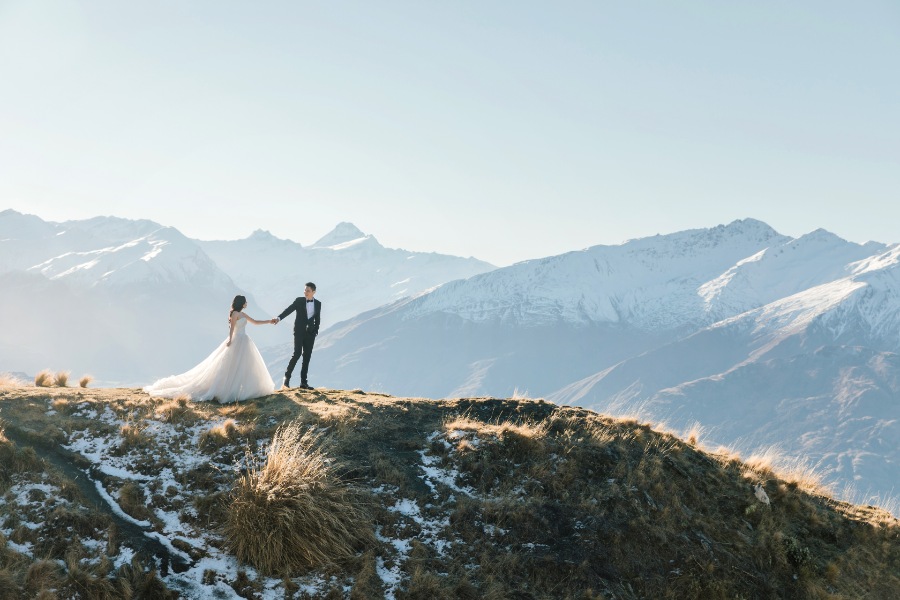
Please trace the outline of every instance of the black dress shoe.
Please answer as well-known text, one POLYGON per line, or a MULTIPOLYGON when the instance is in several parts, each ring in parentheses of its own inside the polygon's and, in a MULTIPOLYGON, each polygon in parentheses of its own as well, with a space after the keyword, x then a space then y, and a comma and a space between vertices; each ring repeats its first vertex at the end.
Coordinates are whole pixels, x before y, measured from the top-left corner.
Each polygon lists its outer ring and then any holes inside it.
POLYGON ((304 382, 305 383, 301 383, 300 388, 310 390, 314 389, 313 387, 304 382))

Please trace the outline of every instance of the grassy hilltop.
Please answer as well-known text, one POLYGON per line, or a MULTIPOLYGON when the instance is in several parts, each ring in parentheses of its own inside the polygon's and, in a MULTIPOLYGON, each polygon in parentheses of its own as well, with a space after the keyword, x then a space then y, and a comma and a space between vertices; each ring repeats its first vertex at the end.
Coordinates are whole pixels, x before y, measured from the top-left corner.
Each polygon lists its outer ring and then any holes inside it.
POLYGON ((396 398, 357 391, 292 390, 235 406, 153 398, 137 390, 0 386, 0 598, 392 598, 401 599, 674 598, 900 598, 900 526, 886 511, 834 501, 805 474, 778 475, 762 460, 744 462, 729 452, 706 452, 697 445, 632 420, 618 420, 581 409, 532 400, 479 398, 442 401, 396 398))

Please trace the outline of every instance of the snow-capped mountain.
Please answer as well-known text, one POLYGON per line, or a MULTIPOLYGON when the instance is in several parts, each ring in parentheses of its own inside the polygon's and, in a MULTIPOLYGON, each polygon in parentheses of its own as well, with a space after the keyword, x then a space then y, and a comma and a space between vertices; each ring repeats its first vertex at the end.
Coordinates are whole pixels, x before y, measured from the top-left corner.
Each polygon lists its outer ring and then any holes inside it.
MULTIPOLYGON (((159 376, 181 372, 197 363, 227 336, 226 316, 232 297, 240 292, 249 298, 248 314, 263 319, 277 314, 302 292, 306 280, 317 281, 320 298, 327 302, 322 327, 360 312, 447 281, 494 268, 478 260, 386 248, 348 223, 342 223, 310 248, 258 231, 246 239, 230 242, 199 242, 188 238, 175 229, 151 221, 103 217, 55 223, 11 210, 0 211, 0 279, 5 293, 0 300, 0 310, 13 317, 0 334, 0 370, 36 372, 45 368, 92 372, 100 383, 146 384, 159 376)), ((291 328, 254 327, 251 334, 259 347, 291 341, 291 328)))
POLYGON ((242 291, 199 247, 175 229, 151 222, 104 217, 50 224, 36 217, 7 210, 0 213, 0 276, 5 294, 0 295, 0 311, 13 317, 5 323, 0 338, 0 369, 36 372, 45 368, 93 374, 101 384, 112 382, 134 384, 185 370, 200 360, 227 336, 226 316, 232 296, 242 291))
MULTIPOLYGON (((887 494, 898 479, 897 441, 884 435, 900 417, 897 359, 900 348, 900 245, 854 244, 820 230, 793 240, 757 221, 745 220, 718 227, 634 240, 618 246, 602 246, 523 263, 441 286, 433 291, 361 315, 324 333, 318 342, 310 377, 314 383, 334 387, 373 389, 395 394, 440 397, 480 395, 508 396, 516 391, 602 411, 625 412, 685 427, 697 422, 710 427, 717 442, 754 446, 777 443, 787 452, 801 453, 845 483, 857 482, 859 489, 887 494), (797 417, 814 407, 814 415, 797 417)), ((272 369, 277 372, 287 357, 273 354, 272 369)))
POLYGON ((492 265, 476 259, 387 248, 381 245, 374 236, 365 234, 350 223, 343 222, 311 246, 306 248, 293 241, 278 238, 265 231, 256 231, 246 239, 234 241, 197 241, 198 245, 244 289, 252 290, 258 301, 275 315, 302 293, 306 282, 313 281, 317 286, 317 297, 323 301, 323 329, 360 313, 423 291, 446 282, 493 270, 492 265))

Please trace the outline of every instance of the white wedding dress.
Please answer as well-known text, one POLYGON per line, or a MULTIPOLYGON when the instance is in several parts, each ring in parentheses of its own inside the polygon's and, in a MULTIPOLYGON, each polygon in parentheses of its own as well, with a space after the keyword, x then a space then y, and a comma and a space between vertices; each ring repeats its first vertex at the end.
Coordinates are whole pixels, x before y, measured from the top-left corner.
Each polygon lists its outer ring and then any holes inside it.
POLYGON ((256 346, 246 333, 247 320, 242 317, 236 323, 231 346, 226 346, 227 339, 198 365, 183 374, 171 376, 161 379, 143 389, 152 396, 173 398, 185 394, 198 401, 216 400, 221 403, 235 402, 272 394, 276 387, 256 346))

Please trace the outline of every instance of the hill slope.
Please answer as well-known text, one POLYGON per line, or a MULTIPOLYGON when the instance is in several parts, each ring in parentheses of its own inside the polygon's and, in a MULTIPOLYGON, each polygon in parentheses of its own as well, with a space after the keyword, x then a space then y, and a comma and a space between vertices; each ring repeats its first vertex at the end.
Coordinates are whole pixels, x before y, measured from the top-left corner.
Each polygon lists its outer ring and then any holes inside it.
MULTIPOLYGON (((633 421, 612 419, 583 409, 530 400, 479 398, 432 401, 335 390, 291 391, 232 406, 152 399, 134 389, 95 390, 0 387, 4 435, 0 450, 0 587, 49 598, 78 592, 83 597, 372 598, 890 598, 900 593, 900 526, 886 512, 833 501, 805 477, 781 478, 760 460, 748 465, 732 455, 704 452, 692 444, 633 421), (350 556, 271 576, 234 558, 228 536, 242 481, 253 476, 279 426, 290 421, 319 439, 303 448, 333 480, 308 480, 310 507, 324 510, 337 489, 353 504, 331 516, 346 521, 358 540, 350 556), (156 555, 154 571, 145 558, 156 555)), ((265 519, 242 530, 249 536, 267 525, 265 519)), ((287 515, 302 527, 302 513, 287 515)))

